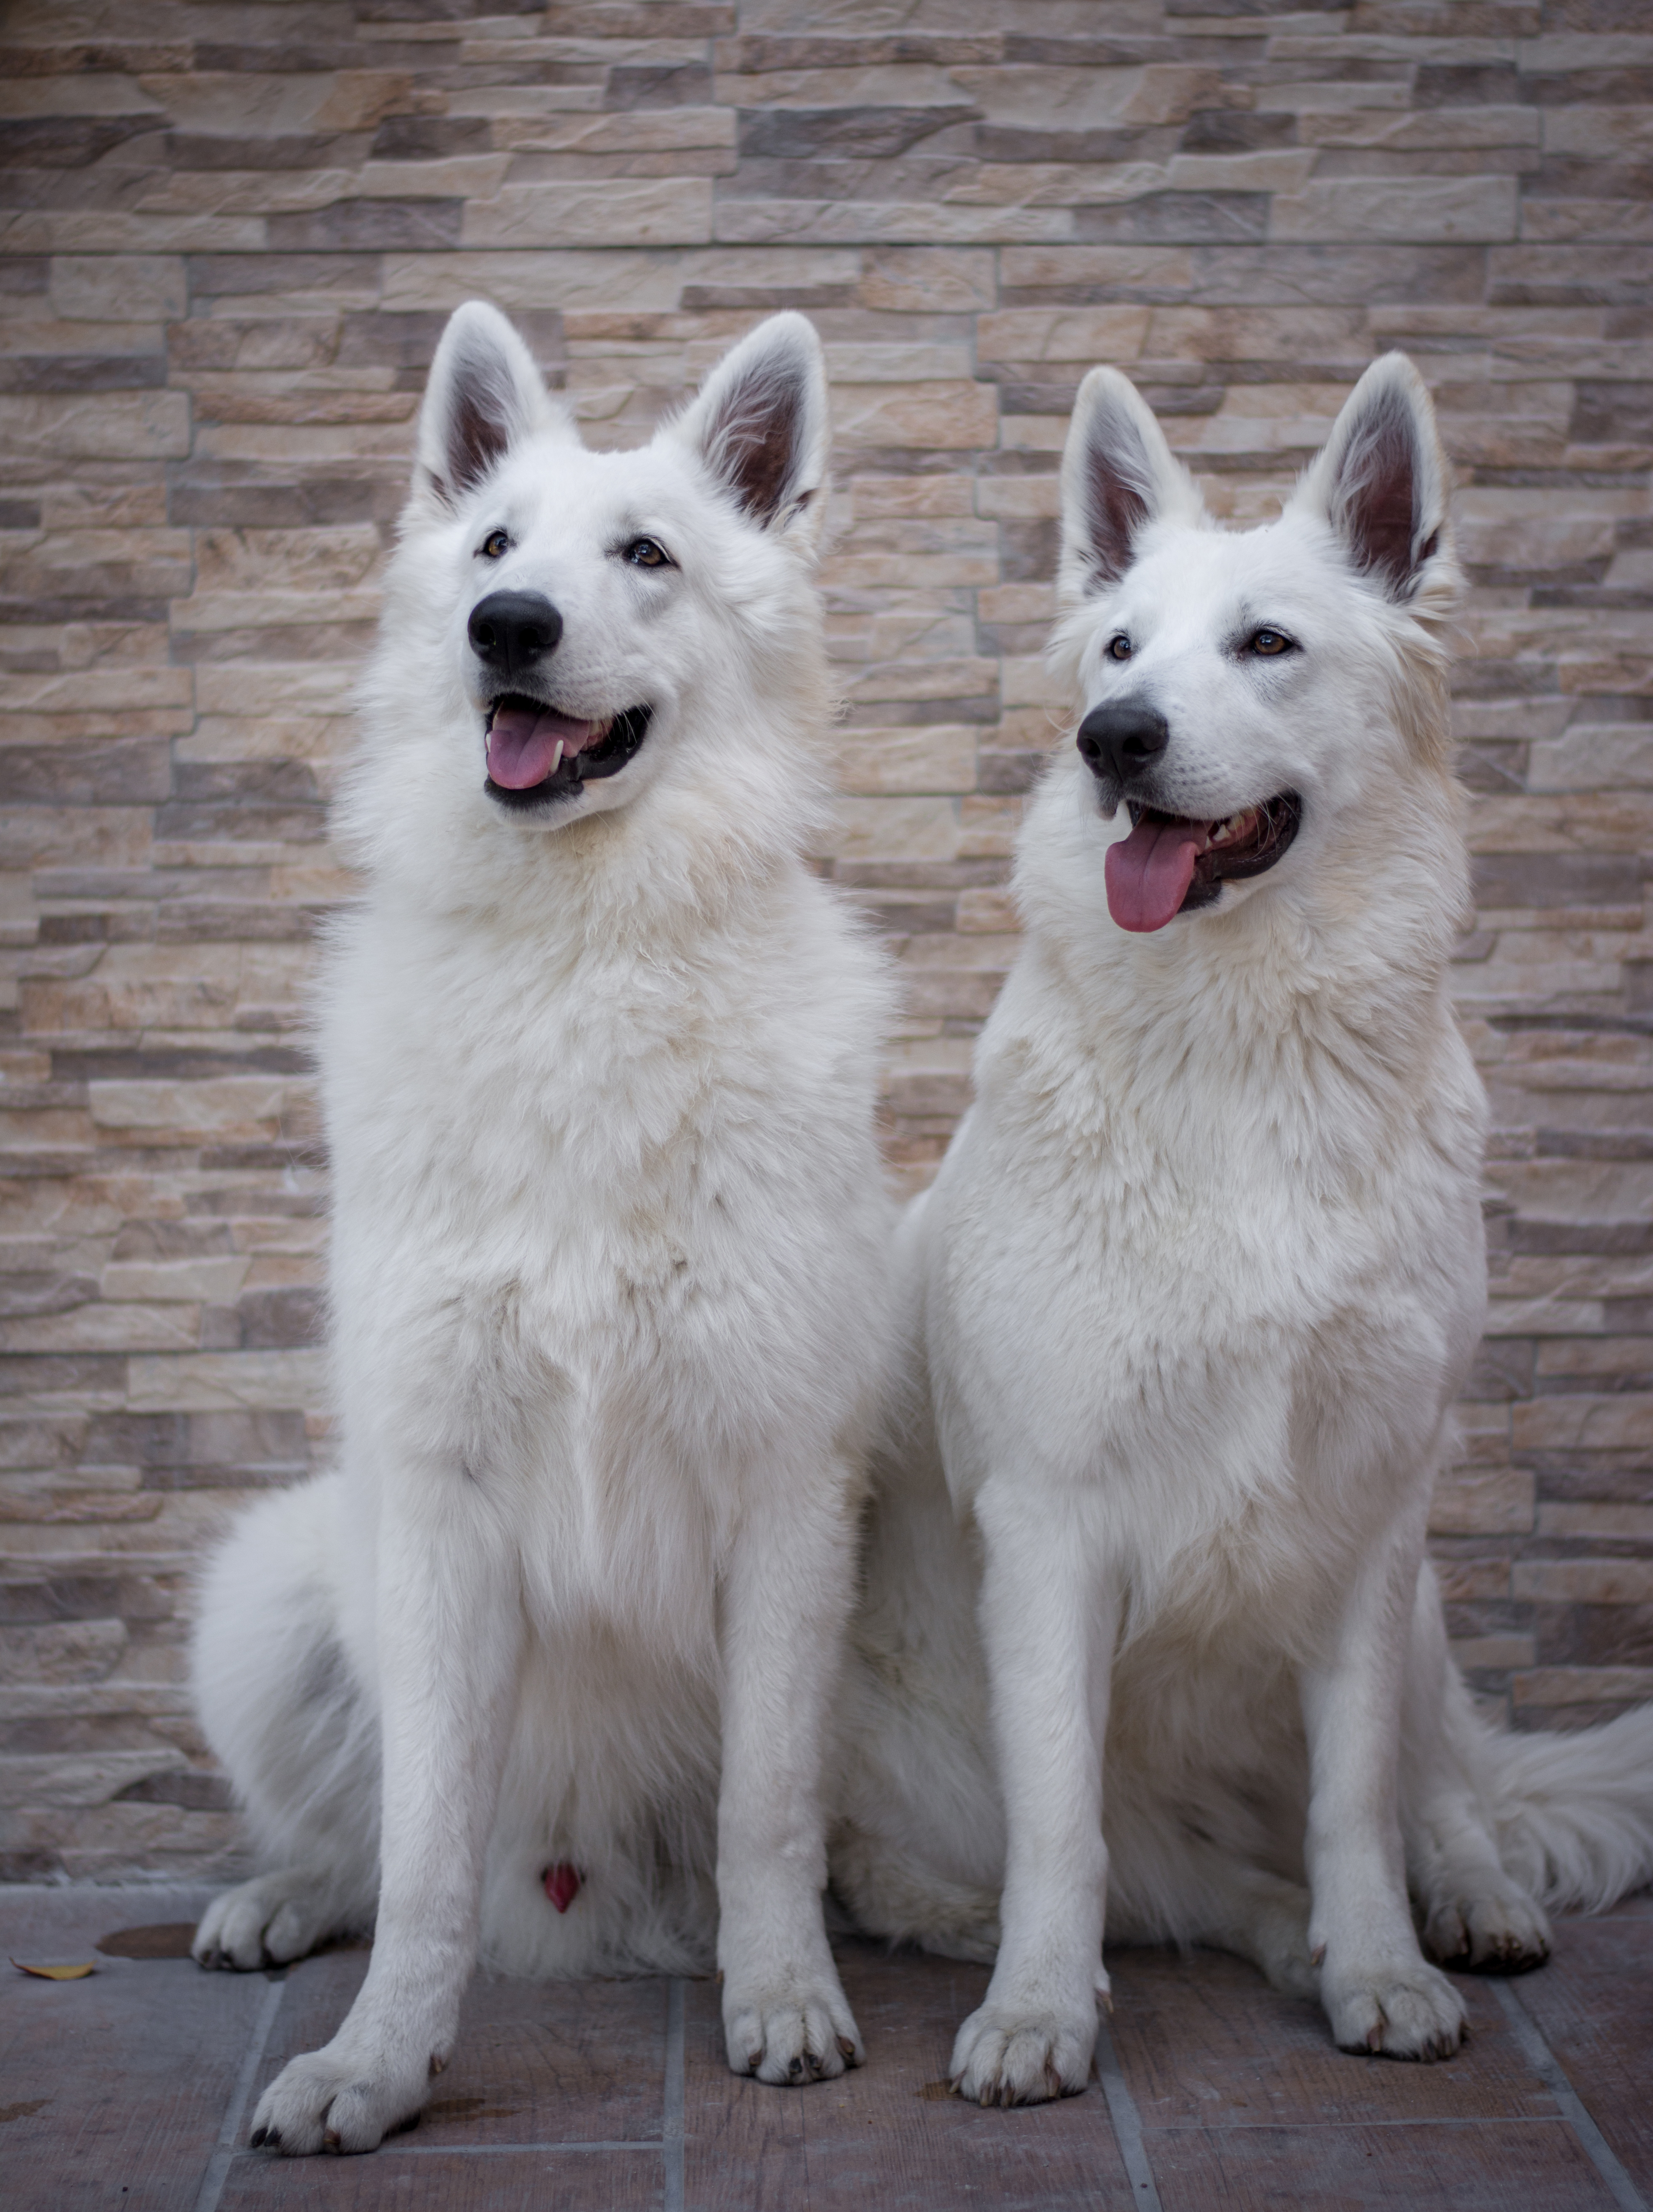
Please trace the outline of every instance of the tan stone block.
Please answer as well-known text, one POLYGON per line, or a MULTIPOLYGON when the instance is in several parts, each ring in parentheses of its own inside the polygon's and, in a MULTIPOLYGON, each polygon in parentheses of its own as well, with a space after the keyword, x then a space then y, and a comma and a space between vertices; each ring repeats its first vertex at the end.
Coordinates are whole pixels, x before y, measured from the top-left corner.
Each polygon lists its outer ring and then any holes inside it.
MULTIPOLYGON (((253 216, 311 212, 354 195, 358 173, 344 169, 298 171, 204 169, 160 174, 133 204, 136 213, 146 216, 253 216)), ((497 157, 497 167, 503 172, 507 157, 497 157)))
POLYGON ((297 1094, 290 1079, 274 1075, 220 1077, 184 1081, 112 1080, 90 1082, 87 1090, 91 1118, 101 1127, 208 1133, 228 1128, 252 1128, 264 1122, 277 1127, 297 1103, 297 1094))
POLYGON ((382 609, 382 594, 372 589, 362 591, 200 592, 174 603, 171 610, 172 628, 179 633, 210 633, 272 627, 281 629, 341 623, 375 623, 382 609))
POLYGON ((49 275, 50 295, 54 313, 66 319, 119 324, 158 322, 185 315, 188 307, 184 262, 178 257, 120 255, 63 258, 54 260, 49 275))
POLYGON ((980 316, 977 325, 977 355, 985 360, 1084 362, 1092 363, 1134 360, 1139 354, 1147 334, 1152 310, 1143 307, 1116 306, 1085 308, 1063 307, 1017 308, 980 316))
POLYGON ((1443 1470, 1437 1480, 1429 1521, 1431 1533, 1443 1535, 1519 1534, 1532 1530, 1534 1520, 1534 1480, 1531 1474, 1506 1466, 1458 1466, 1443 1470))
POLYGON ((1069 424, 1067 416, 1006 416, 1000 418, 1000 447, 1005 450, 1060 453, 1065 447, 1069 424))
POLYGON ((1510 175, 1459 178, 1343 177, 1314 179, 1297 195, 1276 195, 1271 204, 1269 237, 1275 241, 1368 243, 1376 240, 1446 244, 1511 240, 1517 235, 1516 180, 1510 175))
POLYGON ((1053 475, 988 477, 977 479, 975 489, 977 512, 985 518, 1017 520, 1055 518, 1060 514, 1060 481, 1053 475))
POLYGON ((1653 836, 1653 799, 1630 791, 1613 794, 1573 790, 1556 794, 1480 795, 1471 818, 1468 835, 1471 851, 1480 853, 1554 852, 1638 853, 1648 850, 1653 836))
POLYGON ((1263 82, 1255 89, 1258 112, 1316 114, 1366 111, 1406 111, 1409 106, 1407 84, 1393 80, 1292 80, 1285 78, 1263 82))
POLYGON ((182 1756, 169 1746, 151 1750, 75 1754, 7 1755, 0 1758, 0 1808, 94 1806, 106 1803, 125 1789, 155 1774, 183 1766, 182 1756))
POLYGON ((1653 1442, 1653 1396, 1626 1392, 1599 1395, 1571 1394, 1517 1403, 1511 1411, 1511 1433, 1516 1449, 1529 1451, 1644 1449, 1653 1442))
POLYGON ((1297 149, 1261 149, 1232 155, 1176 155, 1169 161, 1165 188, 1176 192, 1215 193, 1230 192, 1286 194, 1301 193, 1309 184, 1319 157, 1316 152, 1305 145, 1297 149))
POLYGON ((964 381, 928 381, 909 385, 836 386, 831 395, 835 434, 842 445, 954 449, 993 447, 997 440, 997 396, 993 390, 964 381))
POLYGON ((711 240, 713 208, 710 179, 684 176, 673 179, 605 179, 587 184, 563 183, 505 186, 493 199, 467 202, 462 221, 461 244, 468 249, 620 246, 627 247, 695 245, 711 240))
POLYGON ((251 1260, 234 1255, 168 1261, 131 1261, 111 1262, 101 1273, 98 1289, 104 1299, 119 1302, 231 1304, 247 1278, 251 1260))
POLYGON ((349 706, 355 674, 349 667, 331 664, 293 666, 241 662, 232 665, 207 662, 194 671, 198 703, 202 715, 234 715, 246 711, 253 702, 258 713, 295 712, 338 714, 349 706))
POLYGON ((598 155, 617 154, 660 154, 680 150, 734 148, 738 115, 730 106, 684 107, 598 113, 562 112, 532 116, 491 114, 494 143, 521 153, 546 152, 598 155))
MULTIPOLYGON (((829 379, 834 385, 883 382, 910 383, 924 380, 969 380, 974 373, 969 348, 963 344, 868 341, 855 343, 829 343, 824 348, 829 379)), ((726 339, 718 339, 710 350, 708 367, 726 349, 726 339)))
POLYGON ((0 710, 50 712, 68 709, 100 713, 121 709, 190 708, 192 697, 192 671, 161 664, 131 664, 63 672, 7 671, 0 674, 0 710))
POLYGON ((1135 69, 1071 69, 1041 65, 980 69, 963 66, 951 71, 951 81, 982 109, 989 123, 1042 131, 1082 131, 1182 122, 1196 109, 1249 104, 1244 93, 1230 87, 1220 70, 1207 65, 1166 63, 1135 69))
POLYGON ((1064 692, 1041 655, 1029 656, 1006 656, 1000 664, 1000 696, 1007 707, 1034 706, 1059 710, 1067 704, 1064 692))
POLYGON ((1018 163, 975 166, 960 170, 940 195, 948 206, 1068 207, 1115 204, 1146 197, 1168 188, 1168 171, 1164 164, 1140 161, 1097 165, 1018 163))
POLYGON ((1001 934, 1019 927, 1019 915, 1008 885, 969 887, 959 893, 957 906, 957 928, 960 933, 1001 934))
POLYGON ((1361 310, 1335 307, 1198 307, 1164 305, 1152 309, 1144 350, 1153 361, 1286 360, 1304 356, 1322 361, 1334 355, 1359 361, 1369 352, 1361 310))
POLYGON ((1643 512, 1644 501, 1638 491, 1620 492, 1569 488, 1563 492, 1474 486, 1460 492, 1454 504, 1454 528, 1461 556, 1468 562, 1516 568, 1571 565, 1608 556, 1615 547, 1617 525, 1628 516, 1643 512))
POLYGON ((1489 1303, 1486 1330, 1487 1336, 1565 1336, 1599 1331, 1604 1323, 1600 1303, 1542 1297, 1493 1297, 1489 1303))
POLYGON ((1005 798, 969 794, 960 803, 958 856, 967 859, 1010 858, 1023 817, 1023 800, 1018 797, 1005 798))
POLYGON ((265 218, 255 216, 229 216, 191 214, 149 216, 110 209, 46 209, 28 210, 13 218, 5 233, 6 249, 11 252, 64 256, 131 254, 149 258, 199 252, 258 252, 268 243, 265 218))
POLYGON ((1535 1639, 1530 1635, 1506 1633, 1449 1639, 1449 1648, 1453 1660, 1461 1669, 1498 1669, 1531 1666, 1536 1652, 1535 1639))
POLYGON ((835 811, 835 824, 824 850, 842 860, 950 860, 957 856, 960 836, 957 801, 943 797, 844 798, 839 799, 835 811))
POLYGON ((368 131, 392 113, 440 112, 439 101, 408 71, 338 70, 295 74, 198 70, 185 74, 138 77, 140 88, 165 109, 174 130, 221 136, 255 137, 368 131))
POLYGON ((15 457, 32 459, 152 459, 183 458, 190 450, 188 399, 182 392, 146 392, 64 395, 0 395, 0 440, 15 457))
POLYGON ((1019 583, 999 585, 978 592, 977 609, 981 621, 991 623, 1018 623, 1054 621, 1057 610, 1054 582, 1019 583))
POLYGON ((975 777, 975 729, 970 726, 937 726, 839 732, 836 740, 837 781, 844 792, 866 795, 890 793, 962 793, 972 790, 975 777))
POLYGON ((884 246, 866 252, 858 296, 868 308, 903 313, 962 313, 993 306, 997 292, 992 252, 945 247, 907 248, 884 246))
POLYGON ((378 531, 370 524, 303 529, 203 529, 195 532, 198 592, 216 592, 278 588, 300 591, 347 590, 364 583, 378 569, 385 550, 378 531))

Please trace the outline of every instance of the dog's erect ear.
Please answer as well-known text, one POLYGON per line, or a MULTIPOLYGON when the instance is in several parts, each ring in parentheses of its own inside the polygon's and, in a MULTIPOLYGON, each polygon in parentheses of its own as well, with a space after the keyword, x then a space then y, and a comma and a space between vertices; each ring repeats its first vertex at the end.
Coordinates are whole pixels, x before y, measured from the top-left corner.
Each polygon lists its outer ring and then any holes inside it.
POLYGON ((708 377, 697 398, 669 432, 699 455, 712 475, 749 518, 766 528, 784 527, 803 510, 819 507, 830 441, 826 375, 820 343, 812 325, 801 314, 787 311, 768 319, 725 356, 708 377))
POLYGON ((1446 520, 1447 475, 1428 391, 1410 360, 1394 351, 1372 364, 1361 377, 1337 419, 1327 445, 1306 473, 1290 504, 1325 520, 1345 546, 1352 561, 1393 600, 1413 599, 1426 564, 1442 550, 1446 520))
POLYGON ((1080 386, 1063 455, 1061 475, 1063 586, 1074 597, 1115 584, 1129 566, 1142 531, 1156 520, 1172 519, 1194 526, 1203 516, 1202 501, 1187 471, 1173 458, 1158 423, 1128 379, 1111 367, 1091 370, 1080 386))
POLYGON ((445 501, 452 503, 484 478, 509 447, 536 430, 554 426, 562 419, 546 392, 541 376, 522 338, 505 317, 486 302, 471 301, 457 309, 449 319, 433 362, 419 423, 418 472, 445 501))

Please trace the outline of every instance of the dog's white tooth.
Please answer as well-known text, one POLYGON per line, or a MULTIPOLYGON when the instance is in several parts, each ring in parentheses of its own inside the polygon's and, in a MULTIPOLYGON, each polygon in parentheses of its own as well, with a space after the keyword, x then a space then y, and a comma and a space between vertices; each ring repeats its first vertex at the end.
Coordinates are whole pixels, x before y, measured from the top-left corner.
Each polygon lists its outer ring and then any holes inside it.
POLYGON ((564 752, 564 742, 559 739, 556 742, 551 757, 550 767, 548 773, 554 774, 559 766, 564 752))

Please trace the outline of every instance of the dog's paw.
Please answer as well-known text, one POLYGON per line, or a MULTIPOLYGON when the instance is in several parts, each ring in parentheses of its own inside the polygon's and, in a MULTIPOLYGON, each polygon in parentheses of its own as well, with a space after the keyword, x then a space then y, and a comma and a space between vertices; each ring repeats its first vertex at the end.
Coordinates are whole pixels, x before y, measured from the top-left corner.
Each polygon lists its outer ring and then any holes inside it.
POLYGON ((726 1984, 723 2008, 728 2060, 732 2072, 753 2075, 769 2084, 799 2086, 833 2077, 863 2063, 865 2053, 859 2031, 835 1976, 805 1985, 786 1984, 755 1990, 736 1990, 726 1984))
POLYGON ((1476 1882, 1475 1893, 1438 1896, 1431 1901, 1423 1935, 1424 1948, 1442 1966, 1456 1970, 1487 1973, 1522 1973, 1542 1965, 1550 1954, 1550 1927, 1541 1906, 1508 1880, 1493 1879, 1476 1882))
POLYGON ((337 2044, 294 2058, 265 2092, 255 2112, 249 2143, 287 2155, 305 2155, 328 2150, 360 2153, 373 2150, 386 2135, 415 2121, 428 2092, 429 2063, 412 2063, 350 2051, 337 2044))
POLYGON ((191 1944, 191 1954, 201 1966, 249 1971, 301 1958, 333 1931, 337 1916, 323 1881, 313 1872, 301 1868, 259 1877, 216 1897, 202 1918, 191 1944))
POLYGON ((1449 2057, 1458 2048, 1467 2031, 1465 2009, 1448 1978, 1419 1957, 1415 1961, 1385 1962, 1370 1969, 1334 1972, 1328 1965, 1322 1969, 1321 1997, 1338 2046, 1346 2051, 1427 2062, 1449 2057))
POLYGON ((1041 2102, 1083 2092, 1090 2079, 1097 2028, 1095 2005, 1067 2010, 995 2005, 990 2000, 963 2022, 956 2039, 950 2069, 951 2085, 959 2095, 984 2106, 1006 2106, 1041 2102))

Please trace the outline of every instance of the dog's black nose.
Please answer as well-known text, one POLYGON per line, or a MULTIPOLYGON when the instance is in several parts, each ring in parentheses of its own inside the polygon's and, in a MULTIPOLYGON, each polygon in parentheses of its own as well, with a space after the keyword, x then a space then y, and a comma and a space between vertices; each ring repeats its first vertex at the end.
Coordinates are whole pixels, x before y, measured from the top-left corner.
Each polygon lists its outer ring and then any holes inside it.
POLYGON ((1143 703, 1128 702, 1095 708, 1083 719, 1077 734, 1078 749, 1094 775, 1122 784, 1128 782, 1167 748, 1170 738, 1169 726, 1162 714, 1143 703))
POLYGON ((477 656, 489 669, 507 677, 531 670, 536 662, 556 648, 562 631, 562 618, 557 608, 542 594, 502 591, 489 593, 474 608, 468 623, 468 638, 477 656))

